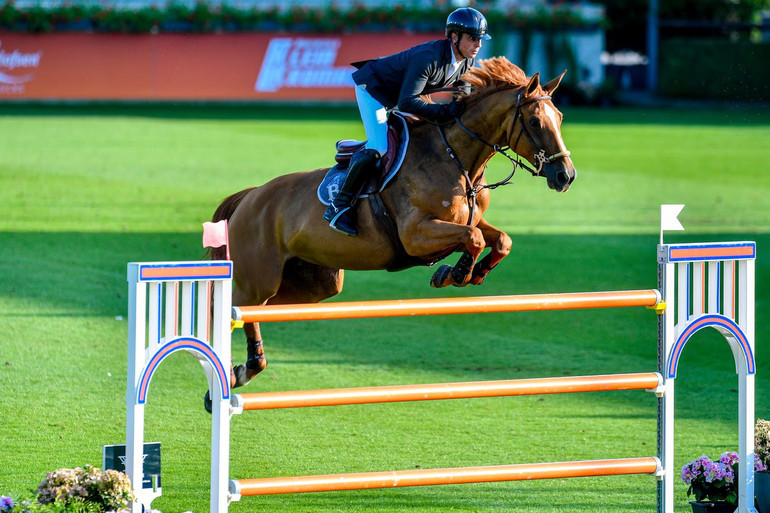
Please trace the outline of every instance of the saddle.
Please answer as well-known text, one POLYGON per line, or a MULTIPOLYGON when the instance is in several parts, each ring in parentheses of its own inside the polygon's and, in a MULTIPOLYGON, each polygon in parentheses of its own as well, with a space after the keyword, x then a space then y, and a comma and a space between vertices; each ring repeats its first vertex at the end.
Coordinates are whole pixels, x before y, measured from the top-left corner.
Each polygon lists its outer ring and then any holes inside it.
MULTIPOLYGON (((370 194, 382 191, 398 172, 403 161, 408 146, 409 136, 406 121, 396 113, 391 113, 388 122, 388 151, 382 156, 379 175, 369 177, 359 197, 366 197, 370 194)), ((335 165, 329 170, 316 191, 319 199, 324 205, 329 205, 336 194, 345 178, 349 163, 354 153, 363 149, 367 141, 361 141, 350 139, 344 139, 336 142, 335 165)))
MULTIPOLYGON (((426 265, 426 261, 409 256, 406 252, 400 239, 393 217, 383 202, 380 194, 397 174, 403 162, 409 142, 409 135, 406 118, 396 112, 391 112, 388 121, 388 149, 381 159, 380 172, 369 177, 358 198, 368 198, 375 217, 379 220, 396 251, 396 257, 386 270, 395 271, 418 265, 426 265)), ((336 143, 335 165, 328 171, 317 190, 317 195, 320 202, 328 206, 337 194, 346 176, 349 163, 353 155, 365 147, 366 141, 344 139, 336 143)))

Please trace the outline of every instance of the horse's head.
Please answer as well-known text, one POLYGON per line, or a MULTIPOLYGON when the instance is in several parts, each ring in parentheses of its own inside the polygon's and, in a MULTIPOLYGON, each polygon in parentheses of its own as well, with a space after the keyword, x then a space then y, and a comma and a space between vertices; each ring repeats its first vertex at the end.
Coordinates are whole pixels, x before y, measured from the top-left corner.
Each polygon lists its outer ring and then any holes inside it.
POLYGON ((515 152, 528 160, 537 167, 535 175, 547 177, 548 187, 557 191, 566 191, 575 179, 577 173, 561 135, 562 114, 552 103, 551 94, 557 88, 566 72, 541 87, 539 80, 539 74, 535 74, 528 83, 515 91, 515 107, 509 123, 511 127, 507 133, 507 143, 515 152))
POLYGON ((530 171, 535 175, 546 177, 549 188, 560 192, 568 190, 577 174, 561 134, 562 113, 552 104, 551 95, 560 83, 566 71, 546 84, 540 85, 539 73, 528 79, 522 70, 503 57, 481 61, 481 68, 471 70, 465 77, 477 90, 469 99, 478 94, 480 103, 487 98, 489 103, 480 109, 489 120, 495 119, 495 134, 501 146, 507 146, 534 166, 530 171))

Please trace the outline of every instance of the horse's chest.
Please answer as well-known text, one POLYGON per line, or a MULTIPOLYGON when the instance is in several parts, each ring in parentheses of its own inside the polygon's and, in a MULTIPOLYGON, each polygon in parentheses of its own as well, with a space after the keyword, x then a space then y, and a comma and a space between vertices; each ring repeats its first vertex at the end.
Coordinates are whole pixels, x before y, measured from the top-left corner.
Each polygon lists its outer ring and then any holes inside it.
POLYGON ((436 219, 461 224, 467 224, 471 216, 471 209, 476 221, 486 209, 488 202, 488 192, 484 189, 476 196, 475 207, 461 183, 442 183, 442 179, 438 178, 433 180, 430 188, 424 184, 419 184, 408 182, 408 186, 392 196, 401 207, 395 210, 403 215, 397 217, 406 223, 413 222, 421 222, 426 219, 436 219))
POLYGON ((448 194, 442 197, 438 203, 440 207, 440 212, 439 217, 444 220, 464 224, 468 222, 472 211, 476 220, 486 210, 488 203, 488 194, 484 190, 474 198, 464 194, 448 194))
POLYGON ((440 202, 440 217, 444 220, 463 223, 466 222, 470 215, 470 206, 467 198, 459 196, 453 196, 451 197, 442 199, 440 202))

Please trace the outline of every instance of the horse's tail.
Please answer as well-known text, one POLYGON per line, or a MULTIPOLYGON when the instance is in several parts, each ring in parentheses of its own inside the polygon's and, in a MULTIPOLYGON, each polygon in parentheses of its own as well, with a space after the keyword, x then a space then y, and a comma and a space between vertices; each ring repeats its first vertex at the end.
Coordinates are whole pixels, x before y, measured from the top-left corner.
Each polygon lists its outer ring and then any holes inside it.
MULTIPOLYGON (((254 187, 251 187, 231 195, 223 200, 214 213, 212 218, 212 222, 218 222, 224 220, 228 220, 229 221, 238 206, 243 199, 254 187)), ((208 257, 212 260, 222 260, 226 258, 226 248, 224 246, 216 248, 209 248, 207 252, 208 257)))

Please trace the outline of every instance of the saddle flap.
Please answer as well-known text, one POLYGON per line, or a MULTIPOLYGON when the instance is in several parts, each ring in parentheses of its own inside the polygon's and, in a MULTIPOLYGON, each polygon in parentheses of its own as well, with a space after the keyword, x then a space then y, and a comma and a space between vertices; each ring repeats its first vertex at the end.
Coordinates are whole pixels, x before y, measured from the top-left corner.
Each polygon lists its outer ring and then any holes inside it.
POLYGON ((376 191, 382 191, 398 172, 404 160, 409 142, 409 132, 406 120, 401 116, 396 113, 391 113, 389 120, 389 128, 388 137, 389 149, 382 164, 382 178, 376 191))
POLYGON ((396 154, 399 149, 399 138, 395 128, 391 125, 389 125, 387 134, 388 148, 386 152, 382 157, 380 167, 380 168, 385 175, 394 162, 396 154))

